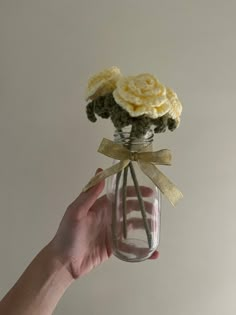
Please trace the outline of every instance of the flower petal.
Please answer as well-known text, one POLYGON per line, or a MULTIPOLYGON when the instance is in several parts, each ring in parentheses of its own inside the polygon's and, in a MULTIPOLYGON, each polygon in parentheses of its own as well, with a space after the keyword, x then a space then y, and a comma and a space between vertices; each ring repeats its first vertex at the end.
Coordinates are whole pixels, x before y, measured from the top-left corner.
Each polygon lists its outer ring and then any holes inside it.
POLYGON ((174 91, 169 88, 167 88, 167 97, 171 105, 170 109, 169 114, 171 117, 171 118, 175 119, 180 117, 182 112, 182 105, 179 100, 177 95, 174 91))
POLYGON ((121 73, 118 67, 113 66, 113 67, 106 69, 99 73, 93 76, 89 79, 87 88, 86 93, 86 100, 90 100, 89 99, 93 100, 100 96, 102 96, 108 93, 111 93, 116 88, 116 84, 118 80, 121 76, 121 73))

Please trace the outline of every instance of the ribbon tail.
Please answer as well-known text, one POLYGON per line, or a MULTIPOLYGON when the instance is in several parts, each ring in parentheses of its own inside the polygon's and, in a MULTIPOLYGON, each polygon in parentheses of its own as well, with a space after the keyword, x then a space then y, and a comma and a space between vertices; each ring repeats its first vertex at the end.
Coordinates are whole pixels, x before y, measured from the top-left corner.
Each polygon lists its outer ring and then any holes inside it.
POLYGON ((82 191, 84 192, 88 190, 90 188, 94 186, 102 181, 106 178, 113 175, 118 173, 124 169, 129 163, 131 161, 127 160, 123 160, 118 163, 110 167, 99 173, 92 178, 91 179, 88 184, 84 187, 82 191))
POLYGON ((160 190, 163 193, 173 206, 177 205, 176 204, 183 196, 182 194, 176 186, 153 164, 142 161, 138 161, 138 163, 141 169, 152 181, 160 190))

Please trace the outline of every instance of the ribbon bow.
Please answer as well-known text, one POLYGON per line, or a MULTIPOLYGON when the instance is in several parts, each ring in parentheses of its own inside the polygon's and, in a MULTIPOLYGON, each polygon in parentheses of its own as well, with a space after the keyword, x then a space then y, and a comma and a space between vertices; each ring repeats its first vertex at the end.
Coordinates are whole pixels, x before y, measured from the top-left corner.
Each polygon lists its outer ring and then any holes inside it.
POLYGON ((96 175, 90 180, 88 184, 84 187, 83 192, 94 186, 106 178, 120 172, 132 161, 136 161, 141 169, 152 181, 160 190, 167 198, 174 207, 179 199, 180 200, 183 196, 176 186, 154 165, 171 165, 171 152, 166 149, 158 151, 153 152, 139 151, 131 151, 127 148, 120 144, 115 143, 112 141, 104 138, 101 143, 98 149, 98 152, 116 160, 120 160, 120 162, 116 164, 96 175))

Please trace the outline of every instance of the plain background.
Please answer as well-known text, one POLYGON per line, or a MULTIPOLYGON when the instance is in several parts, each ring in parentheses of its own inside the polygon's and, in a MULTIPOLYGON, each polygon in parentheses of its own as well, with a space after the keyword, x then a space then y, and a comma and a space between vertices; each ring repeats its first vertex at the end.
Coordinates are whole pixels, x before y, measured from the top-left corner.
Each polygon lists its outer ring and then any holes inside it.
POLYGON ((113 128, 111 123, 101 120, 95 125, 86 120, 84 92, 88 76, 116 64, 125 75, 151 72, 177 92, 184 106, 184 110, 181 127, 174 133, 167 133, 155 139, 155 148, 170 148, 174 155, 173 167, 164 170, 176 182, 186 197, 173 209, 167 202, 163 201, 160 257, 159 261, 136 264, 125 263, 113 258, 74 284, 66 293, 56 310, 57 315, 72 314, 187 315, 236 315, 236 209, 235 205, 236 187, 235 181, 236 169, 235 117, 236 113, 235 79, 236 65, 235 16, 236 2, 227 0, 160 0, 145 1, 77 0, 0 0, 0 210, 0 293, 1 297, 11 287, 33 257, 52 237, 67 206, 77 195, 98 166, 108 167, 111 161, 95 152, 102 137, 112 138, 113 128))

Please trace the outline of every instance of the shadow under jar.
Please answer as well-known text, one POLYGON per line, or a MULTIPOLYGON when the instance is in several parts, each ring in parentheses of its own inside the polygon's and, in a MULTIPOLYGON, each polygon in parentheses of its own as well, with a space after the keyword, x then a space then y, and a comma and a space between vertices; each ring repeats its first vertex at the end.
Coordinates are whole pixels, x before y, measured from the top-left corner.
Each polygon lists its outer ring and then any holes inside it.
MULTIPOLYGON (((160 232, 160 221, 161 199, 161 194, 159 190, 153 183, 141 170, 136 161, 130 161, 129 165, 119 173, 109 178, 107 182, 107 196, 110 204, 112 215, 111 229, 113 254, 118 258, 124 261, 131 262, 139 262, 148 259, 157 248, 159 244, 160 232)), ((130 131, 125 130, 123 131, 116 131, 114 135, 114 142, 121 144, 133 152, 142 151, 152 151, 153 133, 150 129, 144 136, 139 138, 133 137, 130 131)), ((120 161, 114 160, 113 165, 120 161)))

